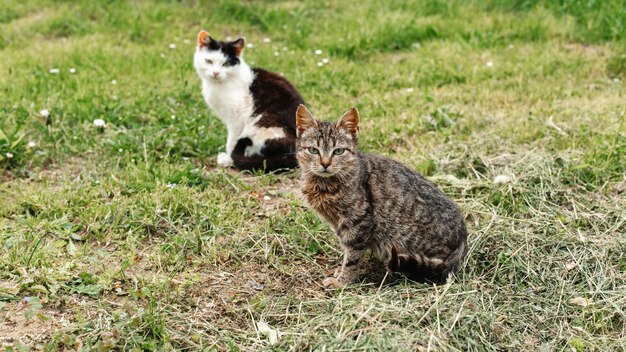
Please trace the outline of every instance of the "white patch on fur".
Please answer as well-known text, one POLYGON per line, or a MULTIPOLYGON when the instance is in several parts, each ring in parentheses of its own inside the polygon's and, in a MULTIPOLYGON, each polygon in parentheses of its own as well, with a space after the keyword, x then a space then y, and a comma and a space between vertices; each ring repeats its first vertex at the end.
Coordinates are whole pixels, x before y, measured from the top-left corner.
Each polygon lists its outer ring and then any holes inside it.
POLYGON ((438 258, 434 258, 422 256, 422 258, 425 263, 429 263, 432 266, 436 266, 441 265, 445 262, 442 259, 438 258))
POLYGON ((247 158, 254 155, 261 155, 261 150, 264 148, 266 140, 284 138, 285 133, 282 127, 261 127, 255 126, 262 116, 260 114, 246 125, 239 138, 248 138, 252 141, 252 145, 247 147, 244 154, 247 158))

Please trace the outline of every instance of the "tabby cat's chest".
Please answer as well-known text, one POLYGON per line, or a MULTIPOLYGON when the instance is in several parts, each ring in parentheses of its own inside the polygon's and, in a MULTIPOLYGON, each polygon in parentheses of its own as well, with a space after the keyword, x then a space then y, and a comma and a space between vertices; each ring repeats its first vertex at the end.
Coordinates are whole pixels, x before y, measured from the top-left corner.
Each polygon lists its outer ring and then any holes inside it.
POLYGON ((307 203, 321 217, 330 224, 335 232, 346 222, 350 222, 350 218, 356 217, 361 218, 370 210, 367 201, 363 196, 363 192, 357 187, 352 186, 350 181, 345 181, 322 183, 305 181, 302 193, 305 197, 307 203))
POLYGON ((342 220, 345 209, 345 206, 342 201, 343 198, 340 192, 326 192, 314 187, 305 187, 302 192, 309 206, 319 214, 325 220, 329 222, 334 229, 336 229, 342 220))

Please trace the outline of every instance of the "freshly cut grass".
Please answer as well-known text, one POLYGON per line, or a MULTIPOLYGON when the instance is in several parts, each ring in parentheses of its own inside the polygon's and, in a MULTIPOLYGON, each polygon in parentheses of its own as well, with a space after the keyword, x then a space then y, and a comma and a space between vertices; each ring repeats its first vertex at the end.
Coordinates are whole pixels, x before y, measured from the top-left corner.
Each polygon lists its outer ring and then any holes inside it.
POLYGON ((620 351, 626 346, 626 121, 624 73, 624 1, 410 1, 288 2, 182 1, 178 2, 124 1, 0 1, 0 193, 0 342, 5 350, 319 350, 479 351, 524 350, 620 351), (470 231, 468 258, 458 275, 441 287, 414 283, 375 268, 359 283, 334 292, 323 289, 320 283, 341 261, 338 246, 331 230, 306 208, 298 191, 298 171, 280 175, 239 173, 216 168, 215 157, 225 142, 225 129, 201 100, 199 82, 191 64, 196 32, 203 27, 219 38, 242 35, 254 46, 244 51, 247 62, 288 76, 321 119, 333 119, 350 106, 356 105, 362 114, 361 149, 390 156, 426 174, 461 206, 470 231), (93 125, 96 118, 106 121, 104 128, 93 125))

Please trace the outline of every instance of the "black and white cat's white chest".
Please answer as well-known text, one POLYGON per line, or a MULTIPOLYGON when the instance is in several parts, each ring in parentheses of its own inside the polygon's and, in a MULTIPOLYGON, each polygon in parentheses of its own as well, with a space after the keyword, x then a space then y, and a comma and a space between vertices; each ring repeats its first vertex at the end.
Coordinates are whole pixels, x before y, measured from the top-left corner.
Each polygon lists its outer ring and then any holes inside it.
POLYGON ((234 77, 226 82, 212 82, 207 80, 203 80, 202 85, 202 94, 206 103, 222 122, 226 124, 228 128, 235 127, 230 125, 238 125, 244 123, 251 118, 254 111, 254 98, 250 90, 250 86, 254 79, 254 75, 252 71, 249 67, 240 67, 236 77, 234 77))

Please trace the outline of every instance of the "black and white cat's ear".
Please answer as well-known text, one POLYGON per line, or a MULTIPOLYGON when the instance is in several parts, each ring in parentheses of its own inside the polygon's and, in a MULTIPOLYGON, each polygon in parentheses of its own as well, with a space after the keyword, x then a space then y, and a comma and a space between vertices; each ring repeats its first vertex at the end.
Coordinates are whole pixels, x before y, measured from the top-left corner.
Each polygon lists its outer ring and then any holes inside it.
POLYGON ((347 130, 351 134, 355 136, 358 134, 359 113, 356 107, 352 107, 352 108, 345 112, 340 119, 340 121, 336 124, 337 128, 341 128, 347 130))
POLYGON ((197 44, 198 48, 204 47, 208 47, 211 42, 213 40, 210 36, 208 32, 204 30, 202 30, 198 33, 197 44))
POLYGON ((309 110, 302 104, 300 104, 296 112, 296 119, 297 135, 300 136, 306 129, 317 127, 317 123, 309 110))
POLYGON ((232 44, 235 49, 236 56, 239 57, 242 55, 245 43, 245 39, 246 38, 242 37, 232 43, 232 44))

